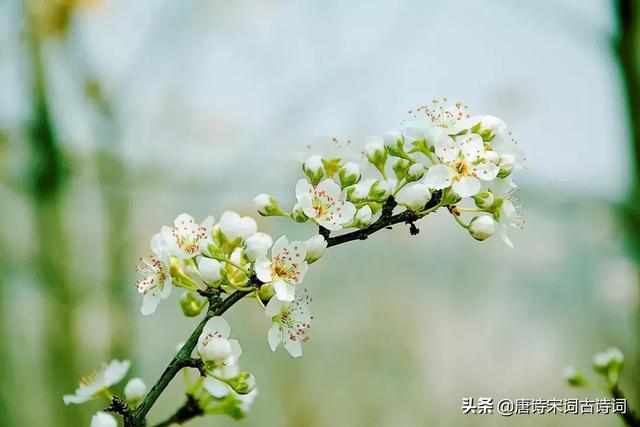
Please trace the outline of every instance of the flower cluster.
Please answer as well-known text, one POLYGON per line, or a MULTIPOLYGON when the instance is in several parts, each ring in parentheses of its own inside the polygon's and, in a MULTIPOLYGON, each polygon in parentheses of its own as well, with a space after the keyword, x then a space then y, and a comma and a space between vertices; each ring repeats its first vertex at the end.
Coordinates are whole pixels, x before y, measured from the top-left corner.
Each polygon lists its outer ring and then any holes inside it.
MULTIPOLYGON (((273 352, 281 345, 293 358, 303 356, 303 343, 308 343, 312 317, 309 306, 312 299, 302 285, 310 265, 322 257, 327 247, 342 242, 364 238, 376 231, 401 222, 409 223, 415 232, 414 222, 441 208, 446 208, 457 222, 477 240, 485 240, 499 230, 503 240, 512 246, 506 232, 509 227, 523 225, 516 196, 517 187, 511 177, 513 171, 523 167, 524 157, 503 121, 497 117, 473 115, 460 102, 448 106, 444 100, 416 109, 404 123, 401 132, 389 132, 385 137, 369 136, 359 150, 350 141, 342 142, 335 138, 322 138, 301 156, 301 173, 293 189, 287 211, 274 196, 263 193, 253 199, 259 215, 285 217, 297 223, 311 223, 317 226, 317 234, 294 241, 283 235, 276 238, 258 230, 255 219, 230 211, 223 212, 217 223, 212 215, 199 222, 187 214, 182 214, 152 237, 150 245, 151 254, 139 261, 137 268, 141 278, 134 284, 142 298, 142 315, 153 314, 161 301, 169 297, 173 288, 181 288, 180 306, 186 317, 206 313, 199 332, 181 348, 174 361, 182 368, 197 367, 203 376, 187 386, 188 401, 198 406, 194 414, 226 414, 234 418, 243 418, 256 394, 255 377, 237 366, 243 351, 238 340, 230 338, 232 329, 222 315, 229 306, 244 297, 253 298, 271 324, 266 333, 266 341, 273 352)), ((128 362, 115 362, 82 381, 75 395, 63 398, 68 403, 78 403, 99 396, 110 397, 109 387, 122 379, 128 368, 128 362)), ((136 378, 124 389, 128 404, 135 406, 145 394, 144 382, 136 378)), ((111 426, 112 417, 100 411, 91 425, 111 426)), ((192 407, 186 406, 176 413, 184 415, 192 407)))

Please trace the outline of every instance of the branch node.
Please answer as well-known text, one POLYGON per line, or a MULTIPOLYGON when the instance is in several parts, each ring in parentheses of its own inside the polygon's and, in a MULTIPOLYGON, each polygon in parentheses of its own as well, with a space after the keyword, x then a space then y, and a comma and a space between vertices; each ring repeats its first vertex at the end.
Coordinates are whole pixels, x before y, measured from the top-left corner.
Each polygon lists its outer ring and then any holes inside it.
POLYGON ((419 228, 416 226, 414 222, 409 222, 409 231, 412 236, 418 235, 420 232, 419 228))

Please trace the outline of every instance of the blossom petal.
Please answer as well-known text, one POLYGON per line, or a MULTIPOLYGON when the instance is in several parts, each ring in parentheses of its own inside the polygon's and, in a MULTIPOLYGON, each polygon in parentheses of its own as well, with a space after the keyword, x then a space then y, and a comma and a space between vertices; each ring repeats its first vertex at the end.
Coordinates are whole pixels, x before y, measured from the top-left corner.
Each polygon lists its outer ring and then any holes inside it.
POLYGON ((91 396, 69 395, 64 395, 63 397, 63 401, 65 405, 74 404, 81 404, 86 402, 92 400, 91 396))
POLYGON ((326 193, 327 196, 332 198, 336 200, 340 199, 342 191, 340 187, 336 182, 331 179, 325 179, 319 183, 315 190, 316 193, 322 192, 326 193))
POLYGON ((295 192, 298 202, 300 202, 300 197, 303 196, 309 196, 313 191, 313 187, 311 183, 310 183, 305 179, 301 179, 297 181, 295 188, 295 192))
POLYGON ((282 333, 278 325, 274 324, 273 324, 271 328, 269 330, 267 335, 269 346, 272 351, 275 351, 282 340, 282 333))
POLYGON ((436 127, 429 130, 427 134, 427 141, 433 145, 437 156, 443 163, 450 163, 455 161, 458 157, 459 151, 459 144, 453 138, 448 135, 446 130, 440 127, 436 127))
POLYGON ((274 289, 276 294, 276 298, 282 301, 289 302, 293 301, 295 296, 295 285, 294 285, 283 280, 279 280, 274 283, 274 289))
POLYGON ((481 136, 476 134, 471 134, 467 135, 464 135, 460 144, 460 150, 467 162, 473 162, 481 159, 483 155, 484 151, 484 144, 481 136))
POLYGON ((219 316, 215 316, 210 319, 205 325, 203 329, 203 334, 214 333, 218 333, 223 338, 228 338, 230 334, 230 327, 227 321, 223 317, 219 316))
POLYGON ((232 339, 228 340, 231 347, 231 349, 232 355, 225 360, 225 364, 227 365, 231 365, 235 364, 242 354, 242 350, 239 341, 235 339, 232 339))
MULTIPOLYGON (((143 302, 141 308, 141 314, 147 316, 156 312, 157 307, 162 299, 161 296, 153 292, 149 292, 143 295, 143 302)), ((169 288, 170 291, 170 287, 169 288)))
POLYGON ((276 298, 271 298, 267 304, 265 308, 265 314, 268 318, 272 318, 277 315, 280 314, 281 309, 285 306, 289 304, 288 303, 281 301, 276 298))
POLYGON ((272 257, 279 255, 289 246, 289 242, 285 235, 284 235, 277 239, 272 248, 272 257))
POLYGON ((271 268, 272 264, 270 260, 266 258, 261 258, 256 260, 254 264, 254 270, 258 279, 264 283, 268 283, 271 282, 272 278, 271 268))
POLYGON ((428 188, 433 189, 443 189, 451 186, 453 179, 454 173, 451 168, 445 165, 439 164, 430 167, 427 171, 424 178, 424 183, 428 188))
POLYGON ((203 383, 203 386, 208 393, 213 396, 217 398, 222 398, 228 395, 232 390, 230 386, 223 382, 210 377, 206 377, 203 383))
POLYGON ((300 339, 293 338, 292 340, 289 336, 285 336, 284 342, 284 346, 291 356, 295 358, 299 357, 303 355, 302 347, 302 343, 300 339))
POLYGON ((311 195, 307 194, 298 197, 298 203, 300 208, 305 215, 310 218, 316 218, 316 212, 313 207, 313 203, 311 195))
POLYGON ((112 360, 109 364, 105 369, 103 374, 104 380, 104 386, 109 387, 121 381, 126 375, 131 365, 131 362, 127 360, 122 361, 116 360, 112 360))
POLYGON ((452 187, 455 192, 461 197, 467 197, 472 196, 476 194, 480 191, 481 185, 480 181, 477 178, 469 176, 463 176, 458 180, 454 181, 452 187))

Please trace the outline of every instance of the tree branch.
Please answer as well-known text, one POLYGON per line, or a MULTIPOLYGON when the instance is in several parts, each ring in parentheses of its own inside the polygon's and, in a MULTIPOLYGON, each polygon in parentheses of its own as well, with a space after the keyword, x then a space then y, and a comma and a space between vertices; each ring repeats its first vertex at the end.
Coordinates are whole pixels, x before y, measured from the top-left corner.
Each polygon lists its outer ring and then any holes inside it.
MULTIPOLYGON (((189 367, 198 369, 203 375, 203 367, 201 361, 196 361, 191 356, 204 326, 212 317, 221 315, 252 291, 236 291, 223 300, 218 299, 218 295, 209 295, 210 306, 205 316, 196 327, 186 342, 166 368, 159 379, 135 411, 129 421, 124 417, 125 427, 143 427, 145 423, 145 417, 158 398, 174 377, 182 368, 189 367)), ((388 228, 396 224, 405 223, 410 225, 411 234, 415 234, 416 227, 414 223, 425 216, 440 205, 442 195, 442 191, 435 191, 431 199, 424 208, 422 214, 407 210, 395 215, 391 214, 397 204, 393 197, 389 198, 383 207, 381 217, 367 228, 332 237, 330 237, 330 231, 320 227, 320 232, 327 241, 327 248, 356 240, 365 240, 370 235, 382 229, 388 228)), ((176 413, 173 417, 155 427, 167 426, 173 423, 181 423, 201 414, 185 408, 193 397, 188 396, 188 400, 176 413), (173 419, 181 413, 179 422, 173 419), (189 413, 194 414, 189 417, 183 418, 189 413)), ((250 278, 250 283, 259 288, 262 284, 255 275, 250 278)))
MULTIPOLYGON (((618 411, 618 413, 625 423, 627 425, 631 427, 640 427, 640 419, 631 409, 627 407, 627 411, 623 413, 618 411)), ((611 393, 614 399, 627 399, 623 393, 617 384, 612 387, 611 393)))

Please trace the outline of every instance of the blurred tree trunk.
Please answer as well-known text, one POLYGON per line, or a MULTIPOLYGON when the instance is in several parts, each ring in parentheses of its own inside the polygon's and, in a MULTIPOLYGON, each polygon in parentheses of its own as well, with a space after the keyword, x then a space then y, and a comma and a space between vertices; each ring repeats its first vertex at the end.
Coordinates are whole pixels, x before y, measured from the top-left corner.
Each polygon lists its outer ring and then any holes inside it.
POLYGON ((67 272, 70 257, 62 220, 62 190, 65 173, 63 158, 53 127, 52 119, 47 102, 47 86, 41 48, 41 40, 36 29, 32 27, 28 38, 31 57, 32 99, 33 115, 28 127, 28 135, 32 153, 31 169, 36 245, 35 262, 47 301, 46 311, 43 325, 45 368, 49 384, 49 395, 54 399, 51 403, 53 417, 48 419, 48 425, 71 426, 78 426, 86 424, 86 420, 80 420, 80 411, 74 411, 64 408, 61 397, 64 393, 72 390, 74 378, 78 375, 76 356, 78 351, 73 318, 75 297, 67 272))
MULTIPOLYGON (((615 6, 618 29, 617 37, 614 41, 614 48, 618 58, 628 118, 628 130, 631 144, 632 164, 632 185, 626 208, 626 219, 628 223, 630 244, 637 264, 640 265, 640 3, 636 0, 615 0, 615 6)), ((636 374, 635 383, 636 391, 640 397, 640 379, 636 374)), ((640 317, 640 313, 636 314, 640 317)))

